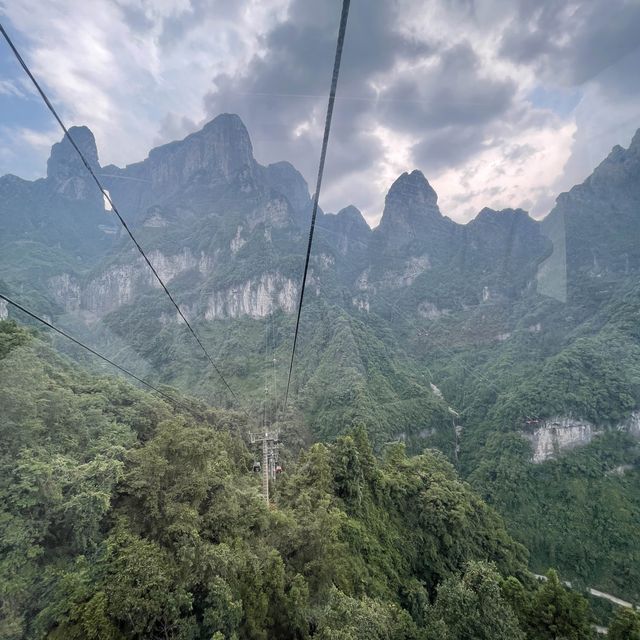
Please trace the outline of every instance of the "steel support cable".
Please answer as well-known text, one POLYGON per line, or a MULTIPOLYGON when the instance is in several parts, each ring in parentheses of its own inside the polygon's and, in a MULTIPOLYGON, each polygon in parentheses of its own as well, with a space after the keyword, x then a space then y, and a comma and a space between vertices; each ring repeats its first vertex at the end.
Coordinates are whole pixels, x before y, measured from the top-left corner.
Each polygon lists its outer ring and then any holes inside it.
POLYGON ((173 405, 187 411, 199 419, 203 417, 187 405, 176 400, 169 395, 150 383, 110 359, 48 321, 5 295, 0 293, 0 298, 20 311, 61 335, 69 340, 137 381, 154 392, 161 396, 173 405))
POLYGON ((312 214, 303 275, 298 305, 294 337, 283 407, 283 413, 286 409, 287 405, 294 359, 296 350, 300 321, 311 251, 320 193, 330 131, 332 116, 336 93, 345 36, 350 0, 343 0, 341 16, 332 77, 326 116, 324 133, 321 152, 316 187, 313 202, 312 214))
POLYGON ((105 190, 96 174, 70 134, 68 130, 47 96, 39 84, 12 41, 2 24, 0 24, 0 31, 7 42, 17 60, 29 78, 75 150, 105 199, 109 204, 132 241, 175 308, 210 363, 235 401, 246 415, 250 417, 247 411, 241 403, 191 325, 187 319, 162 279, 144 251, 110 197, 109 193, 105 190))

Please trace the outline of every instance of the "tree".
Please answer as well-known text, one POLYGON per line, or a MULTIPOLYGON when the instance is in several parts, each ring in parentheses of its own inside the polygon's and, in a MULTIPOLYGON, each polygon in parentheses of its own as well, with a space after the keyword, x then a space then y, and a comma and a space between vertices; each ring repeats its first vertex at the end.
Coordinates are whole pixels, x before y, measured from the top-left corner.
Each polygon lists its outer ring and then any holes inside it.
POLYGON ((532 637, 538 640, 584 640, 593 636, 589 617, 588 604, 585 598, 565 588, 561 583, 556 571, 551 570, 547 573, 546 580, 538 589, 533 598, 529 618, 529 626, 532 637))
POLYGON ((351 598, 335 588, 331 592, 329 600, 319 616, 316 637, 320 640, 412 640, 418 637, 418 631, 409 614, 396 605, 365 597, 361 599, 351 598))
POLYGON ((12 349, 25 344, 29 341, 29 335, 26 330, 19 327, 14 321, 8 320, 0 320, 0 359, 4 358, 12 349))
POLYGON ((640 640, 640 615, 631 609, 621 607, 616 612, 609 626, 608 633, 608 640, 640 640))
POLYGON ((108 609, 110 617, 126 629, 129 636, 135 638, 154 637, 155 633, 159 634, 174 633, 185 624, 184 616, 191 609, 191 596, 180 583, 179 573, 168 553, 152 542, 144 540, 129 533, 116 532, 107 542, 106 574, 104 587, 108 601, 108 609))
POLYGON ((464 640, 472 638, 476 640, 524 640, 525 636, 519 626, 517 617, 502 595, 500 587, 500 576, 492 565, 482 562, 470 562, 463 576, 447 578, 438 588, 436 602, 427 612, 429 638, 445 640, 464 640))

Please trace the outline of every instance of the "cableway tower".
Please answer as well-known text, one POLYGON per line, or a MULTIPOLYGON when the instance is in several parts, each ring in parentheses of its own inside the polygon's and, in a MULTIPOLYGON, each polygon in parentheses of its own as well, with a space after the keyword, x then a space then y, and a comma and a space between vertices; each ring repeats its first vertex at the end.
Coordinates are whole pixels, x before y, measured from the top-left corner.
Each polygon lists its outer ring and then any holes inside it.
POLYGON ((254 471, 261 471, 262 475, 262 491, 266 502, 269 503, 269 483, 275 480, 277 474, 282 470, 278 462, 278 448, 280 444, 279 431, 270 431, 265 429, 265 431, 260 433, 250 433, 250 443, 255 444, 262 443, 262 462, 254 464, 254 471))

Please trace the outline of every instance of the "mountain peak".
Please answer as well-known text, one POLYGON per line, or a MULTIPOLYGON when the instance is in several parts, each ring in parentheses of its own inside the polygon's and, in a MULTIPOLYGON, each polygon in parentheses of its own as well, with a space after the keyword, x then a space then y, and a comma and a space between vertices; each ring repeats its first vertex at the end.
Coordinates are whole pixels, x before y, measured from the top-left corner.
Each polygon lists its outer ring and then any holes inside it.
MULTIPOLYGON (((67 136, 65 135, 62 140, 52 146, 50 156, 47 163, 47 177, 58 182, 62 182, 74 177, 86 177, 87 171, 80 157, 67 136)), ((74 126, 69 129, 69 135, 83 154, 92 169, 99 169, 99 164, 97 148, 94 136, 90 129, 85 126, 74 126)))
POLYGON ((410 173, 406 172, 400 175, 392 185, 387 195, 387 202, 390 200, 400 200, 406 205, 435 207, 437 204, 437 195, 421 171, 416 169, 410 173))
POLYGON ((244 162, 248 165, 253 158, 253 148, 249 133, 243 121, 237 114, 227 113, 221 113, 203 126, 201 130, 193 135, 214 139, 216 141, 224 141, 228 149, 235 148, 240 156, 244 157, 244 162))
POLYGON ((280 161, 269 165, 264 168, 264 175, 269 185, 285 196, 289 201, 294 211, 299 212, 305 210, 309 205, 310 201, 310 197, 307 183, 297 169, 287 161, 280 161))
POLYGON ((243 121, 237 114, 229 113, 221 113, 205 124, 202 128, 202 132, 215 127, 225 128, 231 131, 234 130, 241 130, 245 132, 247 131, 243 121))
POLYGON ((400 247, 415 240, 417 235, 430 234, 437 228, 441 228, 445 220, 440 211, 437 204, 437 195, 421 171, 415 170, 410 173, 405 172, 397 178, 391 187, 386 197, 384 211, 378 229, 385 241, 396 247, 400 247))
MULTIPOLYGON (((336 213, 334 216, 336 223, 345 229, 354 229, 366 235, 370 230, 370 228, 364 217, 359 209, 353 205, 349 205, 336 213)), ((328 219, 330 214, 326 215, 328 219)))
POLYGON ((335 215, 359 221, 364 219, 361 212, 358 208, 351 204, 338 211, 335 215))
MULTIPOLYGON (((595 169, 582 185, 576 185, 569 191, 574 197, 585 189, 605 190, 610 193, 612 189, 618 189, 623 182, 626 186, 630 184, 637 184, 637 179, 640 172, 640 128, 633 137, 627 149, 619 145, 615 145, 609 154, 595 169)), ((562 201, 559 196, 557 202, 562 201)))
POLYGON ((209 122, 201 129, 189 135, 182 140, 168 143, 150 150, 148 160, 150 165, 151 177, 155 187, 163 186, 170 189, 174 189, 186 183, 197 175, 206 176, 210 180, 222 179, 229 180, 244 167, 254 165, 253 150, 248 131, 238 115, 225 113, 219 115, 209 122))
POLYGON ((392 185, 385 199, 385 206, 381 222, 381 228, 402 220, 411 225, 420 225, 421 221, 427 220, 442 219, 442 215, 437 205, 437 195, 421 171, 415 170, 410 173, 405 172, 398 177, 392 185))

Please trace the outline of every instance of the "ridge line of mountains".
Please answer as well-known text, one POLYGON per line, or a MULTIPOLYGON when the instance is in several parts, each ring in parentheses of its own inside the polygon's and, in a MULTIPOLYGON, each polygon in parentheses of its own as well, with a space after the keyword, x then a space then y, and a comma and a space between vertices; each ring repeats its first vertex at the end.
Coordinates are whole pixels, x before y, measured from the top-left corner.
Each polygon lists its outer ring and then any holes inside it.
MULTIPOLYGON (((542 221, 532 219, 521 209, 494 210, 486 208, 467 224, 459 224, 440 213, 435 192, 419 169, 401 175, 389 189, 379 227, 371 230, 357 208, 351 205, 334 214, 319 213, 312 278, 322 279, 318 273, 332 266, 339 287, 350 291, 353 305, 367 311, 377 290, 409 286, 425 272, 455 271, 477 281, 463 292, 463 304, 478 303, 490 297, 513 299, 526 286, 536 286, 542 293, 566 301, 567 271, 617 272, 638 269, 640 252, 632 232, 640 230, 637 216, 614 205, 610 216, 598 206, 637 170, 640 159, 640 131, 627 150, 617 146, 584 183, 559 196, 555 209, 542 221)), ((187 270, 197 269, 205 279, 232 260, 241 260, 251 246, 255 250, 255 229, 266 224, 286 248, 270 238, 278 255, 301 253, 293 244, 309 224, 311 201, 307 185, 300 173, 286 161, 263 166, 254 159, 249 134, 238 116, 224 113, 187 138, 152 149, 145 160, 120 168, 113 165, 100 166, 95 141, 88 127, 72 127, 71 133, 132 228, 137 231, 165 279, 171 280, 187 270), (217 242, 205 245, 201 228, 206 220, 217 242)), ((67 139, 53 145, 45 179, 29 182, 10 175, 0 178, 1 213, 8 242, 39 242, 71 254, 65 264, 51 265, 58 278, 47 284, 65 310, 84 309, 100 316, 131 300, 136 290, 152 283, 142 268, 131 268, 131 256, 121 268, 90 282, 75 263, 92 264, 116 252, 126 255, 117 221, 105 211, 101 197, 67 139), (23 212, 14 215, 18 199, 23 212)), ((207 319, 245 315, 262 317, 278 308, 291 311, 298 291, 294 265, 281 260, 271 277, 240 281, 232 275, 214 278, 222 289, 205 305, 192 299, 185 303, 192 314, 204 313, 207 319)), ((442 295, 422 301, 423 312, 431 315, 447 308, 442 295)))

